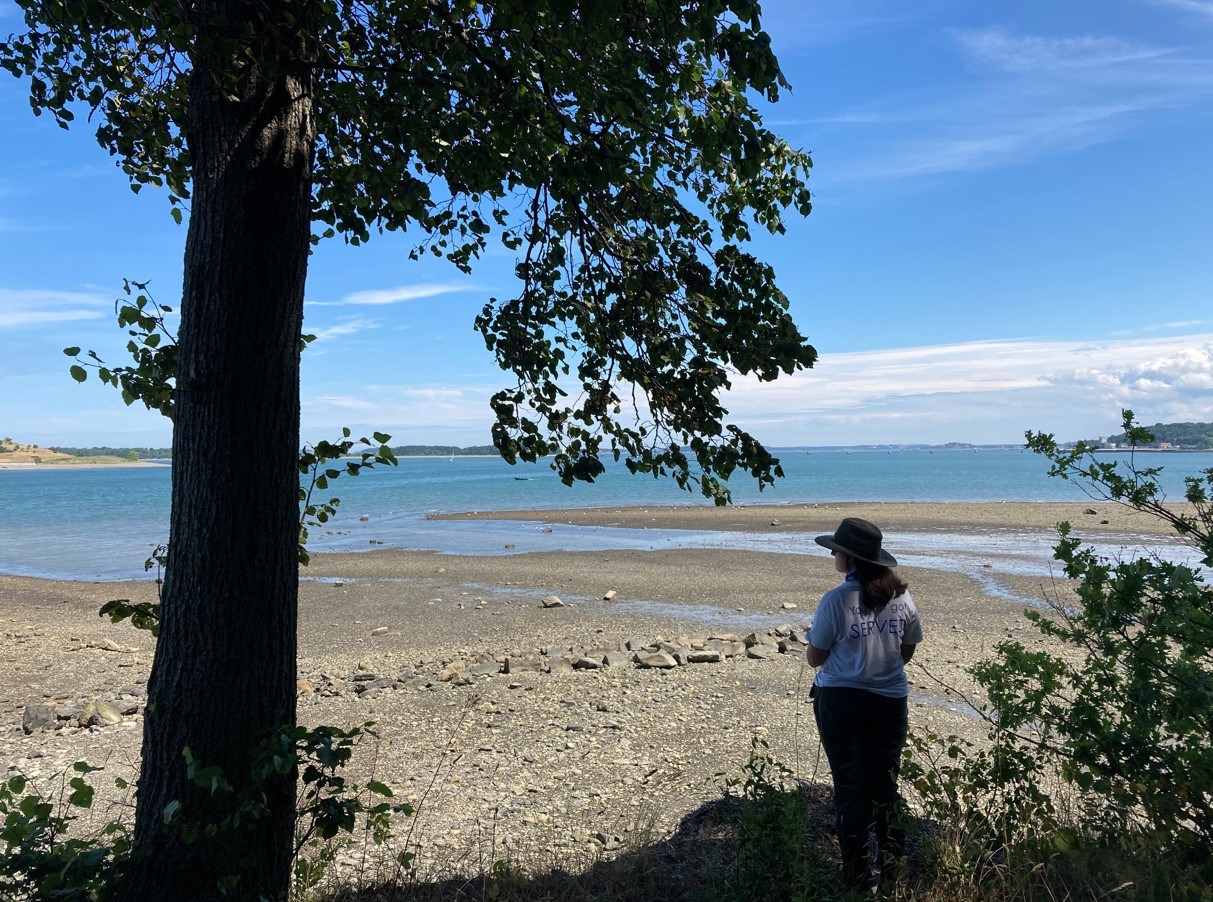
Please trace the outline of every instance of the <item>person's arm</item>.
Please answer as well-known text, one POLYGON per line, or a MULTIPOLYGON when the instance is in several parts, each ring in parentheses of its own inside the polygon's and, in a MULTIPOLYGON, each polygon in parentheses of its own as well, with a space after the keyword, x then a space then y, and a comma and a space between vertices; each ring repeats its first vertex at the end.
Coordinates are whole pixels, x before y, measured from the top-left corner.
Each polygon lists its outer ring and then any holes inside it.
POLYGON ((829 650, 822 650, 810 643, 806 647, 806 651, 807 663, 814 668, 819 668, 824 664, 829 655, 829 650))
POLYGON ((916 644, 904 644, 900 647, 903 663, 909 663, 914 655, 916 648, 916 644))

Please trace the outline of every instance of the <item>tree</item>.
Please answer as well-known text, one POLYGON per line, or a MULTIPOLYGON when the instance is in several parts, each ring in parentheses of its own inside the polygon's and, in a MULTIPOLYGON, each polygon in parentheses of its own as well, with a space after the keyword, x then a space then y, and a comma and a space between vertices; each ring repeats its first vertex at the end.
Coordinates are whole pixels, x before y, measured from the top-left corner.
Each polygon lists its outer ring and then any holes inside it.
MULTIPOLYGON (((300 331, 309 245, 333 234, 359 245, 375 232, 417 230, 413 255, 434 254, 467 271, 491 239, 516 252, 519 294, 488 301, 476 322, 489 349, 517 383, 494 396, 493 443, 508 461, 552 455, 564 480, 593 479, 602 469, 599 452, 622 456, 634 471, 671 475, 722 502, 728 495, 719 481, 741 468, 765 484, 780 474, 778 462, 747 433, 727 423, 718 395, 735 371, 767 380, 812 364, 816 355, 793 324, 770 268, 743 249, 754 226, 780 233, 786 209, 809 213, 808 158, 762 127, 750 91, 774 101, 785 84, 753 0, 591 2, 587 0, 211 0, 114 4, 90 0, 20 1, 26 29, 0 45, 0 65, 29 81, 31 106, 67 127, 82 106, 134 187, 166 186, 174 219, 189 211, 173 398, 173 477, 169 559, 144 737, 135 840, 145 851, 124 886, 127 898, 209 898, 225 871, 163 826, 165 809, 175 803, 202 822, 218 803, 186 773, 183 750, 247 788, 253 747, 272 729, 294 723, 300 331), (256 468, 244 459, 250 446, 261 451, 256 468)), ((289 775, 266 784, 266 811, 245 848, 252 866, 236 886, 240 895, 282 897, 287 889, 294 784, 289 775)))

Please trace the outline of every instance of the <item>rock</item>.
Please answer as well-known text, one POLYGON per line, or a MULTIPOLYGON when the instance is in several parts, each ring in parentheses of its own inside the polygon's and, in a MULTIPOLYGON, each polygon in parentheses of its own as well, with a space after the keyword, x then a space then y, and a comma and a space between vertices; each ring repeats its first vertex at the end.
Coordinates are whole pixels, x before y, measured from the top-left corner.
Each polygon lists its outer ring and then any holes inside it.
POLYGON ((786 610, 794 610, 798 608, 798 606, 796 603, 786 602, 781 603, 781 609, 786 610))
POLYGON ((746 653, 746 657, 761 660, 769 659, 779 652, 775 645, 761 644, 756 644, 747 648, 746 653))
POLYGON ((508 657, 505 663, 504 673, 511 674, 528 672, 539 673, 543 672, 544 668, 544 661, 537 655, 522 655, 524 656, 508 657))
POLYGON ((118 652, 134 652, 138 650, 133 647, 124 646, 117 643, 111 639, 105 639, 98 641, 92 641, 87 643, 87 647, 105 651, 118 652))
POLYGON ((116 706, 119 713, 124 716, 131 716, 137 714, 140 708, 139 704, 136 701, 131 700, 125 701, 116 706))
POLYGON ((661 642, 658 647, 660 651, 664 652, 672 657, 678 665, 686 665, 688 658, 689 647, 686 645, 667 642, 661 642))
POLYGON ((359 521, 362 522, 368 522, 370 518, 369 515, 363 515, 359 516, 359 521))
POLYGON ((605 666, 614 668, 630 666, 633 657, 625 651, 612 650, 607 652, 604 657, 604 662, 605 666))
POLYGON ((355 682, 368 682, 378 679, 377 674, 368 670, 356 672, 351 678, 355 682))
POLYGON ((771 635, 765 632, 752 632, 745 637, 744 644, 748 648, 758 645, 774 645, 775 641, 771 635))
POLYGON ((603 596, 603 601, 614 601, 617 594, 616 590, 613 589, 606 592, 603 596))
POLYGON ((378 627, 373 629, 370 633, 371 636, 377 636, 386 635, 389 631, 388 627, 378 627))
POLYGON ((634 658, 635 663, 643 668, 648 668, 669 669, 679 666, 674 657, 664 651, 650 652, 652 653, 637 652, 634 658))
POLYGON ((770 525, 774 527, 777 527, 782 525, 781 521, 777 519, 771 521, 770 525))
POLYGON ((593 840, 601 846, 603 851, 609 852, 618 850, 623 847, 624 841, 622 837, 616 834, 609 834, 602 832, 598 832, 593 835, 593 840))
POLYGON ((77 718, 77 724, 82 727, 103 726, 113 725, 121 722, 122 716, 112 705, 100 700, 96 700, 86 705, 77 718))
POLYGON ((468 670, 460 666, 448 665, 438 676, 438 680, 456 686, 470 685, 471 681, 471 676, 468 670))
POLYGON ((574 673, 574 665, 572 661, 567 658, 553 658, 548 661, 547 667, 547 671, 552 674, 574 673))
POLYGON ((310 680, 304 679, 298 679, 296 683, 296 689, 297 697, 305 696, 313 694, 315 691, 315 686, 310 680))
POLYGON ((53 708, 45 705, 26 705, 22 719, 22 730, 27 734, 31 734, 37 731, 56 729, 57 719, 53 708))
POLYGON ((1084 510, 1084 514, 1089 515, 1097 515, 1097 510, 1093 508, 1087 508, 1084 510))
POLYGON ((565 603, 558 597, 554 595, 549 595, 542 599, 542 607, 547 608, 555 608, 564 607, 565 603))
POLYGON ((486 676, 495 675, 501 672, 502 668, 495 660, 491 660, 482 661, 473 665, 469 669, 469 673, 473 676, 486 676))
POLYGON ((688 663, 717 663, 722 662, 726 659, 721 649, 705 649, 699 650, 692 650, 687 656, 688 663))

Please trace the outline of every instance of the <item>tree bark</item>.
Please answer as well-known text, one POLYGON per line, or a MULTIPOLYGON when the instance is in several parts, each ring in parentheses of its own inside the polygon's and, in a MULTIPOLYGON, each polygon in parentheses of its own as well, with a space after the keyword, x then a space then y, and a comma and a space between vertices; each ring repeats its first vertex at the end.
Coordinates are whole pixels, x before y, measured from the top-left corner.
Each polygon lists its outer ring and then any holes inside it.
MULTIPOLYGON (((193 61, 187 136, 193 167, 192 205, 186 247, 175 408, 170 539, 158 644, 149 684, 136 821, 137 858, 118 892, 123 899, 166 900, 214 899, 219 881, 236 875, 235 897, 282 899, 288 894, 295 811, 294 773, 261 785, 268 813, 229 837, 189 839, 165 823, 165 808, 177 801, 180 820, 200 826, 221 822, 251 783, 250 765, 260 742, 278 727, 295 724, 300 336, 310 233, 311 175, 315 136, 311 77, 298 65, 300 50, 257 37, 244 60, 233 51, 240 39, 205 41, 193 61), (212 793, 188 779, 184 749, 202 766, 218 766, 236 793, 212 793)), ((211 14, 282 42, 282 4, 200 3, 211 14)))

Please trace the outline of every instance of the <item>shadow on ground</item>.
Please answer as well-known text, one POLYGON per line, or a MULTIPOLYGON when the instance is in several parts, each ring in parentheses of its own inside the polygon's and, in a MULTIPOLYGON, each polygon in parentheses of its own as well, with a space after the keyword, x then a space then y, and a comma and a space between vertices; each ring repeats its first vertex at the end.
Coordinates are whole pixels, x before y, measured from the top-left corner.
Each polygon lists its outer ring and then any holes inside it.
MULTIPOLYGON (((684 816, 674 834, 663 840, 638 844, 614 854, 601 854, 575 867, 558 861, 539 866, 511 859, 489 862, 480 874, 430 881, 396 882, 345 889, 323 895, 320 902, 400 902, 404 900, 468 900, 472 902, 580 902, 584 900, 646 902, 685 900, 798 898, 803 895, 790 887, 782 893, 778 872, 781 862, 771 861, 769 872, 742 873, 738 866, 738 835, 743 823, 753 824, 763 816, 758 802, 729 795, 709 802, 684 816)), ((803 803, 800 824, 805 848, 814 852, 809 858, 823 870, 820 899, 833 895, 834 873, 837 869, 837 845, 833 832, 832 788, 827 784, 803 783, 797 793, 803 803)))

